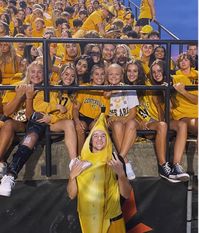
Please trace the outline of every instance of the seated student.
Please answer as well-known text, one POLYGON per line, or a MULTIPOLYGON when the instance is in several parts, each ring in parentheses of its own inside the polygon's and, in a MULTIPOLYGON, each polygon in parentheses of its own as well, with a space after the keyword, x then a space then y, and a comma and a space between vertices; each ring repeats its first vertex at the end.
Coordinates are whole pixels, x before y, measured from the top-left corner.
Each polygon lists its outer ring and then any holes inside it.
MULTIPOLYGON (((33 87, 29 92, 28 101, 30 101, 26 103, 26 110, 29 114, 33 113, 28 123, 25 137, 18 147, 17 151, 14 153, 13 158, 11 162, 8 167, 6 175, 4 175, 1 181, 0 190, 0 195, 5 196, 10 196, 13 188, 18 174, 22 168, 33 152, 36 144, 43 134, 47 125, 50 125, 50 130, 57 132, 64 131, 65 136, 64 141, 68 151, 70 159, 74 159, 77 155, 76 151, 77 147, 77 138, 73 121, 72 120, 72 103, 69 96, 67 92, 50 92, 50 102, 44 102, 44 92, 39 90, 36 94, 33 87)), ((61 75, 62 85, 70 86, 75 82, 76 76, 74 67, 66 64, 61 71, 61 75)), ((35 71, 34 79, 40 81, 40 84, 43 80, 43 66, 40 66, 39 70, 35 71)))
MULTIPOLYGON (((154 93, 156 92, 150 90, 138 91, 139 102, 139 106, 137 106, 137 114, 136 119, 138 124, 136 129, 145 130, 156 130, 155 141, 156 154, 158 162, 158 167, 160 176, 174 183, 178 183, 180 178, 175 177, 171 178, 171 168, 166 160, 166 145, 167 125, 163 118, 162 113, 161 115, 162 101, 158 101, 154 93)), ((143 68, 140 61, 133 61, 128 63, 127 69, 126 83, 132 85, 147 85, 151 86, 152 85, 149 79, 146 79, 143 68), (145 79, 142 78, 145 77, 145 79)), ((174 162, 179 163, 182 156, 181 150, 178 146, 179 152, 176 146, 176 152, 178 151, 181 155, 176 154, 174 162)), ((186 124, 181 124, 185 132, 185 135, 179 136, 180 140, 185 140, 184 145, 182 143, 182 148, 185 144, 186 140, 186 124)), ((188 174, 184 173, 181 179, 184 181, 187 180, 188 174)))
MULTIPOLYGON (((189 175, 183 171, 183 169, 181 165, 180 165, 185 147, 187 138, 187 123, 182 121, 171 119, 169 125, 170 125, 170 129, 176 131, 176 137, 174 145, 174 149, 173 160, 170 165, 169 163, 167 164, 171 166, 170 167, 170 171, 169 178, 176 180, 184 181, 188 181, 189 179, 189 175)), ((156 85, 163 85, 166 80, 166 73, 165 64, 164 62, 160 60, 155 60, 157 61, 154 61, 150 68, 150 80, 151 84, 156 85)), ((159 120, 163 119, 164 120, 165 97, 161 91, 154 93, 153 102, 155 99, 155 103, 157 107, 159 117, 159 120)))
POLYGON ((5 155, 7 151, 10 147, 13 141, 16 132, 25 132, 26 124, 29 114, 30 116, 29 109, 26 109, 26 104, 29 104, 31 96, 31 92, 34 85, 38 85, 41 81, 41 77, 40 71, 42 67, 41 63, 37 62, 34 62, 28 66, 26 75, 24 79, 20 82, 15 84, 16 86, 15 90, 11 90, 6 91, 2 101, 3 107, 3 114, 1 121, 0 138, 1 136, 0 151, 0 177, 6 174, 7 167, 5 155))
MULTIPOLYGON (((108 117, 109 113, 109 99, 105 97, 104 98, 103 91, 99 90, 93 90, 91 91, 85 90, 77 93, 76 101, 73 108, 73 120, 74 118, 77 133, 78 141, 78 153, 80 154, 83 145, 86 137, 86 131, 91 129, 96 120, 99 116, 101 112, 101 108, 104 107, 106 108, 106 112, 105 112, 108 117)), ((86 84, 89 86, 94 85, 98 86, 99 85, 103 85, 105 81, 105 70, 104 66, 100 65, 94 65, 91 71, 91 79, 90 83, 86 84)))
POLYGON ((108 131, 104 114, 101 114, 98 120, 92 129, 83 146, 80 158, 80 160, 77 159, 73 164, 71 168, 69 181, 67 187, 67 191, 71 199, 74 199, 77 195, 78 201, 78 211, 82 233, 92 233, 96 232, 111 233, 124 233, 126 232, 120 204, 120 195, 127 200, 130 197, 131 187, 125 174, 122 163, 116 154, 112 156, 112 143, 108 131))
POLYGON ((191 80, 192 84, 197 84, 198 76, 198 72, 194 67, 194 63, 192 57, 187 53, 183 53, 178 56, 177 61, 178 70, 176 72, 177 75, 182 75, 186 76, 191 80))
MULTIPOLYGON (((110 116, 108 120, 109 125, 112 131, 112 137, 117 151, 124 159, 126 163, 126 167, 127 177, 131 180, 135 178, 135 175, 132 169, 131 165, 128 161, 127 156, 130 149, 134 143, 136 138, 136 128, 137 124, 135 120, 136 114, 136 107, 139 103, 135 90, 127 91, 120 91, 114 90, 116 91, 111 91, 110 102, 110 116)), ((107 77, 109 85, 125 85, 122 82, 124 74, 121 66, 117 64, 113 64, 108 67, 107 72, 107 77)))
POLYGON ((177 120, 181 120, 186 122, 188 126, 188 132, 194 135, 198 135, 198 92, 197 90, 189 91, 185 89, 186 84, 187 85, 198 85, 198 73, 195 69, 191 68, 191 62, 192 60, 190 56, 186 54, 180 54, 177 62, 180 69, 176 73, 176 75, 173 75, 173 86, 177 92, 176 93, 173 97, 172 100, 173 105, 172 106, 172 115, 173 119, 177 120))

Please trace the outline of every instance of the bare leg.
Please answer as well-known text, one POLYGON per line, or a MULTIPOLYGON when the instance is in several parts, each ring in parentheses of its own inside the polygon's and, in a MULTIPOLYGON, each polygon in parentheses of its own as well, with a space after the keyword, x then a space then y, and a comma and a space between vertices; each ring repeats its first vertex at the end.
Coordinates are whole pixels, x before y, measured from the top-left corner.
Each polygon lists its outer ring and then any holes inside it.
POLYGON ((77 154, 77 137, 75 128, 74 123, 72 120, 62 120, 55 123, 56 124, 51 125, 50 129, 53 131, 64 131, 65 136, 64 139, 65 144, 68 150, 69 155, 70 159, 76 158, 77 154))
POLYGON ((0 162, 4 162, 4 155, 7 150, 8 150, 11 145, 13 141, 14 137, 16 131, 21 132, 25 131, 25 125, 24 123, 13 120, 7 120, 1 128, 0 131, 0 137, 1 141, 0 146, 0 162))
POLYGON ((181 120, 187 123, 188 129, 188 133, 190 133, 196 136, 198 135, 198 118, 185 118, 181 119, 181 120))
POLYGON ((148 128, 152 130, 156 130, 155 144, 157 157, 158 161, 160 165, 164 164, 166 161, 166 140, 167 128, 167 124, 164 122, 153 122, 148 124, 148 128))
POLYGON ((125 158, 126 158, 127 155, 130 149, 133 145, 136 139, 136 130, 138 126, 137 122, 133 120, 128 121, 125 125, 124 134, 121 147, 120 151, 120 155, 125 158))
POLYGON ((21 144, 22 145, 26 146, 32 150, 37 142, 39 137, 38 134, 34 133, 36 132, 31 132, 30 134, 29 132, 27 136, 26 134, 26 136, 23 140, 21 144))
POLYGON ((124 132, 125 128, 124 124, 118 121, 114 121, 116 122, 113 122, 111 126, 112 132, 112 136, 115 147, 118 153, 122 152, 121 151, 122 143, 124 136, 124 132))
POLYGON ((180 121, 174 120, 173 119, 170 123, 170 128, 176 131, 176 138, 174 148, 174 155, 173 162, 174 164, 179 163, 180 163, 183 155, 184 149, 186 144, 187 134, 187 126, 186 122, 179 120, 180 121))

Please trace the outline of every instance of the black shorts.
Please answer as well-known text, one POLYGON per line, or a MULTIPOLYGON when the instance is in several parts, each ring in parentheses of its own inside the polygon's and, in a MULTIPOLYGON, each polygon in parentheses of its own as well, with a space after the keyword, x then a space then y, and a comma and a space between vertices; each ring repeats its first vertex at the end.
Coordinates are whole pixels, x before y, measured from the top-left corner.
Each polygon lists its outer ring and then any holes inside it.
POLYGON ((27 124, 26 130, 26 134, 32 133, 32 132, 36 133, 39 137, 44 136, 42 135, 46 132, 45 131, 47 124, 43 123, 38 123, 32 120, 29 120, 27 124))
POLYGON ((88 128, 90 125, 94 120, 93 118, 88 117, 81 114, 79 116, 80 121, 84 121, 87 125, 88 128))
POLYGON ((136 21, 136 26, 142 26, 149 25, 151 21, 151 19, 145 18, 140 18, 142 19, 138 19, 137 23, 136 21))

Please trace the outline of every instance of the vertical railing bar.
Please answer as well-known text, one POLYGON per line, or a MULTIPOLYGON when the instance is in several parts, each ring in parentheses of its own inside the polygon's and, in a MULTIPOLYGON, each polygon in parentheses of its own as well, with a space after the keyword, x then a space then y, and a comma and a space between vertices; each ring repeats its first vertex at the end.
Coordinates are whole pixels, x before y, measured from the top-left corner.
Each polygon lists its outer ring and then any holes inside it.
POLYGON ((169 151, 170 146, 169 145, 169 132, 170 126, 170 94, 170 70, 171 52, 171 43, 169 42, 167 42, 166 47, 167 54, 166 59, 166 81, 168 85, 165 91, 165 120, 167 124, 168 128, 166 139, 166 161, 168 161, 170 160, 169 151))
MULTIPOLYGON (((49 65, 49 46, 48 46, 49 44, 47 39, 46 38, 43 42, 43 51, 44 67, 44 85, 45 89, 44 94, 44 100, 49 102, 49 65)), ((52 172, 51 173, 52 168, 51 170, 52 165, 51 160, 51 139, 49 125, 47 128, 46 126, 45 137, 46 143, 45 147, 45 151, 46 167, 46 176, 49 177, 50 177, 52 172)))

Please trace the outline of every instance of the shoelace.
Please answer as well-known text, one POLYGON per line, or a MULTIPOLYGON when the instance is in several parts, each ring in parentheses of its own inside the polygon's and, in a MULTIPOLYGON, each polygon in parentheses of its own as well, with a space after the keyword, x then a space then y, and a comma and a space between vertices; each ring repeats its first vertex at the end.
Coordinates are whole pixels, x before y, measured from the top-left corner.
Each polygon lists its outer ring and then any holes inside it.
POLYGON ((169 174, 170 174, 171 170, 171 169, 168 162, 166 162, 166 163, 163 167, 166 173, 169 174))
POLYGON ((179 164, 175 164, 176 171, 179 173, 183 173, 184 172, 182 166, 179 164))

